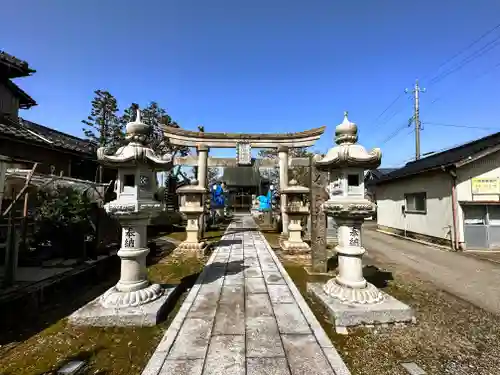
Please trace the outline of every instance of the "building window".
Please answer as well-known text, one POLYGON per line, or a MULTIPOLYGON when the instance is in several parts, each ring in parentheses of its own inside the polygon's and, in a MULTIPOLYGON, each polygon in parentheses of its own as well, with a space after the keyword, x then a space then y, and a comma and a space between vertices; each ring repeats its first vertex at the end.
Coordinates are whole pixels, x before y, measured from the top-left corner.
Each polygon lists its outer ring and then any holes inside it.
POLYGON ((421 213, 425 214, 426 212, 426 193, 424 192, 419 192, 421 193, 417 193, 405 194, 406 212, 411 213, 421 213))

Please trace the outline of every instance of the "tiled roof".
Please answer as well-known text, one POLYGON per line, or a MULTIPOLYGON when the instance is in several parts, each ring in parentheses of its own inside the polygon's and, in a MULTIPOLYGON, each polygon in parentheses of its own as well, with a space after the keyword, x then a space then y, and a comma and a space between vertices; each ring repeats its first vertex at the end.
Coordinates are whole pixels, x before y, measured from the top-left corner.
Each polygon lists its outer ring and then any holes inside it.
POLYGON ((37 71, 30 68, 27 62, 19 59, 14 56, 7 53, 3 51, 0 51, 0 77, 7 78, 11 78, 22 77, 27 76, 37 71))
POLYGON ((7 88, 18 98, 19 98, 19 108, 23 109, 27 109, 33 106, 37 105, 37 104, 33 98, 32 98, 24 91, 18 86, 10 80, 7 80, 4 82, 7 88))
POLYGON ((256 186, 260 185, 261 177, 258 169, 252 166, 240 166, 236 167, 224 167, 223 175, 221 180, 225 182, 227 186, 240 186, 245 187, 252 186, 256 186))
POLYGON ((403 167, 395 170, 381 177, 376 183, 384 183, 396 179, 410 176, 446 167, 454 166, 458 167, 466 163, 471 162, 492 153, 500 150, 500 132, 487 136, 464 144, 408 163, 403 167))
POLYGON ((379 179, 383 176, 388 174, 396 170, 396 168, 377 168, 379 169, 370 170, 369 172, 374 178, 379 179))
POLYGON ((20 118, 18 122, 4 116, 0 118, 0 136, 4 137, 20 139, 47 147, 53 147, 68 151, 79 153, 87 157, 96 158, 95 149, 89 141, 64 133, 58 131, 20 118))

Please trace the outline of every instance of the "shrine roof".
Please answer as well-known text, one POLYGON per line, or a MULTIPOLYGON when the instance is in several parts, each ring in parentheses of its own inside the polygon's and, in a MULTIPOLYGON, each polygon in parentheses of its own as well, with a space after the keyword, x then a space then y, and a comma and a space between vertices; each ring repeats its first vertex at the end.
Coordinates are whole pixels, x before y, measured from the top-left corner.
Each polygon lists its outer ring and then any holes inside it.
POLYGON ((262 180, 265 180, 261 176, 258 168, 251 166, 240 166, 236 167, 224 167, 223 176, 219 179, 225 182, 227 186, 231 187, 238 186, 244 187, 253 186, 259 186, 262 180))
POLYGON ((284 146, 295 147, 308 147, 313 145, 321 136, 325 132, 326 126, 315 128, 300 132, 276 133, 231 133, 199 132, 187 130, 180 128, 175 128, 168 126, 163 126, 164 136, 170 139, 170 143, 176 145, 181 145, 193 147, 197 146, 201 144, 211 147, 231 148, 236 146, 238 142, 248 142, 254 147, 259 148, 284 146))

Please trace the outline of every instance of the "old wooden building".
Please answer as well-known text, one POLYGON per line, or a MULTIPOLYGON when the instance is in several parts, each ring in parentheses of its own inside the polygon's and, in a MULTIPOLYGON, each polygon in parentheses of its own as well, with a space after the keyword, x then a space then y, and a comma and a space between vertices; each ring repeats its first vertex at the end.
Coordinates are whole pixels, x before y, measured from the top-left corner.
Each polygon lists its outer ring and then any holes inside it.
MULTIPOLYGON (((0 177, 0 192, 6 197, 11 194, 12 188, 5 188, 5 174, 10 169, 30 169, 34 163, 38 163, 37 173, 62 175, 79 179, 92 181, 96 180, 98 165, 96 158, 96 147, 88 141, 24 119, 20 116, 19 109, 28 109, 36 105, 36 101, 11 80, 28 76, 36 72, 27 63, 5 52, 0 52, 0 177)), ((103 183, 115 179, 115 171, 107 170, 104 174, 103 183)))

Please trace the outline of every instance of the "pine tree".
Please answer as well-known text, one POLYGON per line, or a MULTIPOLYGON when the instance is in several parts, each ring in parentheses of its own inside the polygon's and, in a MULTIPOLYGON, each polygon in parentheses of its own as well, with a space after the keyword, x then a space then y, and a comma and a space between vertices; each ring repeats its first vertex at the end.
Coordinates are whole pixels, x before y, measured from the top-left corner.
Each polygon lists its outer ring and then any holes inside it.
POLYGON ((169 153, 173 155, 179 155, 184 156, 189 154, 189 147, 175 146, 171 145, 164 136, 163 130, 162 126, 169 126, 179 128, 180 126, 167 114, 166 110, 161 107, 155 102, 151 102, 148 106, 141 111, 141 117, 143 122, 151 126, 152 130, 150 136, 150 146, 157 154, 162 155, 169 153))
POLYGON ((101 90, 96 90, 94 99, 92 101, 92 107, 90 116, 85 120, 81 121, 89 128, 83 128, 84 135, 93 143, 100 147, 106 147, 112 149, 118 148, 123 142, 123 127, 117 115, 118 109, 117 99, 107 91, 101 90))
MULTIPOLYGON (((305 186, 309 186, 309 167, 303 167, 297 166, 289 169, 289 180, 294 179, 298 182, 299 185, 305 186)), ((304 147, 299 147, 297 148, 289 148, 289 158, 305 158, 315 154, 309 151, 304 147)), ((263 174, 279 189, 279 169, 275 167, 267 169, 263 174)), ((261 149, 258 154, 259 158, 264 159, 269 159, 278 160, 278 153, 277 149, 261 149)))
MULTIPOLYGON (((116 150, 123 142, 124 137, 123 128, 117 115, 118 109, 117 99, 107 91, 101 90, 96 90, 94 98, 91 103, 92 107, 90 116, 85 120, 81 121, 89 128, 83 128, 84 135, 94 144, 98 147, 105 147, 111 151, 116 150)), ((97 181, 102 182, 103 178, 103 168, 99 165, 99 177, 97 181)))
POLYGON ((136 103, 132 103, 129 107, 125 109, 121 117, 120 118, 120 123, 121 121, 123 127, 125 127, 127 123, 131 122, 136 120, 137 112, 138 108, 139 110, 139 105, 136 103))

